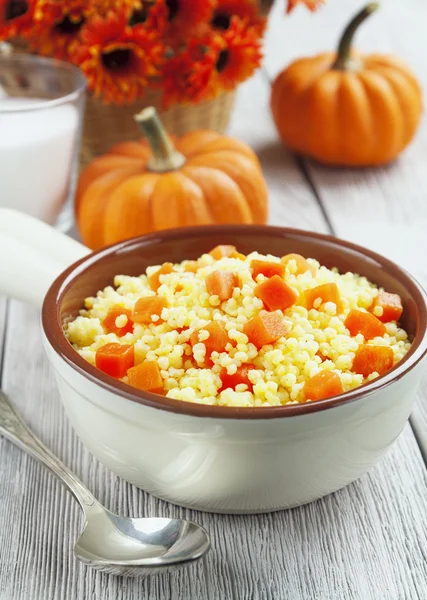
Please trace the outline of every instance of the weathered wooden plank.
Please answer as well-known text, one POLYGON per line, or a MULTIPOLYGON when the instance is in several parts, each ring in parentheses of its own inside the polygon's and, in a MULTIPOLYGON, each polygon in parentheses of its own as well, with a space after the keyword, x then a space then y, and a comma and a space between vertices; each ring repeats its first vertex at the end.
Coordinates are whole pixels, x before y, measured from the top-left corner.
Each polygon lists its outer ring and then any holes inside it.
POLYGON ((394 600, 421 598, 427 576, 426 547, 427 476, 410 429, 402 435, 393 450, 373 472, 347 488, 322 500, 297 509, 258 516, 216 516, 189 511, 155 499, 116 477, 91 457, 74 435, 63 413, 50 369, 40 349, 40 336, 37 315, 33 308, 12 302, 5 368, 4 387, 36 432, 51 449, 73 468, 99 499, 111 509, 126 514, 188 517, 204 525, 212 536, 213 549, 204 562, 179 573, 152 578, 144 581, 115 579, 86 569, 74 560, 70 551, 82 524, 78 506, 49 473, 7 442, 0 442, 0 598, 4 600, 38 599, 133 600, 144 598, 155 600, 201 599, 218 600, 376 600, 383 598, 394 600))
POLYGON ((427 381, 425 377, 420 388, 416 402, 412 412, 410 422, 425 463, 427 466, 427 381))
MULTIPOLYGON (((294 59, 322 52, 335 50, 341 33, 349 20, 364 4, 356 0, 328 0, 313 14, 300 5, 289 15, 285 15, 282 2, 276 2, 272 10, 266 35, 264 65, 269 77, 274 78, 280 70, 286 66, 294 59)), ((427 22, 427 6, 424 0, 408 0, 404 3, 399 0, 389 0, 380 4, 379 10, 368 19, 360 28, 355 39, 355 47, 364 52, 393 52, 406 59, 420 77, 425 80, 425 55, 422 51, 424 29, 427 22)))
POLYGON ((7 310, 7 302, 6 298, 0 297, 0 383, 1 381, 2 361, 4 345, 5 337, 6 326, 7 310))
POLYGON ((239 91, 237 103, 228 133, 248 143, 256 152, 260 160, 269 189, 270 201, 269 222, 272 224, 326 232, 327 228, 319 207, 301 172, 297 167, 294 157, 278 143, 277 136, 268 111, 269 88, 265 80, 259 72, 255 77, 243 85, 239 91))

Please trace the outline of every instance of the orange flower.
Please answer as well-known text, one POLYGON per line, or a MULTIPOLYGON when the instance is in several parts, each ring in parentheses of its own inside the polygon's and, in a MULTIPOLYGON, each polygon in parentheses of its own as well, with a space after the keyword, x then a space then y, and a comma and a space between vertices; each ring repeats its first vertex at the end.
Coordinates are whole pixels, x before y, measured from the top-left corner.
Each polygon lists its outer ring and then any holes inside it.
POLYGON ((120 11, 127 10, 130 16, 132 11, 141 7, 141 0, 90 0, 88 6, 87 15, 90 16, 100 15, 105 17, 109 11, 120 11))
POLYGON ((159 38, 164 35, 168 22, 168 10, 163 0, 142 0, 137 7, 135 7, 130 16, 130 20, 129 22, 131 26, 142 26, 149 32, 159 38))
POLYGON ((215 9, 211 20, 211 24, 214 29, 227 30, 230 26, 231 20, 234 15, 245 21, 249 26, 253 26, 258 28, 260 35, 263 33, 266 25, 266 19, 260 16, 260 12, 256 3, 252 0, 218 0, 217 5, 215 9))
POLYGON ((166 62, 162 70, 164 93, 163 103, 165 108, 174 103, 183 102, 196 102, 213 97, 223 90, 234 89, 238 83, 250 77, 260 64, 262 56, 259 30, 255 27, 249 27, 238 17, 232 16, 228 29, 221 33, 209 34, 203 38, 190 40, 186 49, 180 52, 166 62))
POLYGON ((214 6, 217 0, 163 0, 164 3, 168 10, 168 22, 167 35, 169 43, 176 46, 192 37, 198 35, 202 30, 203 26, 209 22, 212 16, 214 6))
POLYGON ((36 8, 37 0, 0 0, 0 40, 5 40, 17 36, 26 36, 32 29, 34 22, 34 15, 36 8))
POLYGON ((119 13, 109 12, 105 19, 96 16, 89 20, 82 30, 81 35, 81 44, 73 55, 72 59, 82 70, 86 76, 89 88, 93 91, 95 96, 100 97, 107 103, 113 102, 117 104, 130 103, 143 94, 150 78, 156 77, 159 73, 159 69, 164 55, 164 49, 156 37, 150 36, 144 28, 138 27, 131 28, 128 24, 128 15, 126 10, 119 13))
POLYGON ((78 43, 80 32, 86 20, 86 16, 88 8, 88 0, 64 0, 60 1, 56 0, 39 0, 35 16, 36 22, 31 32, 28 37, 30 48, 39 54, 47 56, 53 56, 59 59, 68 60, 72 54, 78 43))
POLYGON ((294 9, 297 4, 301 3, 305 4, 307 8, 308 8, 312 11, 314 11, 326 0, 288 0, 287 11, 287 13, 289 13, 294 9))
POLYGON ((38 22, 45 20, 52 22, 58 22, 65 17, 75 18, 79 17, 83 14, 86 15, 86 13, 92 3, 92 0, 36 0, 35 20, 38 22))
POLYGON ((186 49, 180 52, 170 59, 166 61, 162 71, 164 93, 163 98, 163 107, 168 108, 172 103, 191 102, 199 102, 210 94, 210 85, 216 62, 218 58, 220 46, 219 40, 213 40, 209 37, 202 39, 193 39, 189 41, 186 49))
POLYGON ((216 87, 229 90, 235 88, 237 84, 249 78, 260 65, 262 57, 261 42, 258 31, 256 27, 246 27, 244 22, 237 17, 232 17, 229 28, 220 35, 221 47, 220 51, 217 57, 215 69, 216 73, 216 87))

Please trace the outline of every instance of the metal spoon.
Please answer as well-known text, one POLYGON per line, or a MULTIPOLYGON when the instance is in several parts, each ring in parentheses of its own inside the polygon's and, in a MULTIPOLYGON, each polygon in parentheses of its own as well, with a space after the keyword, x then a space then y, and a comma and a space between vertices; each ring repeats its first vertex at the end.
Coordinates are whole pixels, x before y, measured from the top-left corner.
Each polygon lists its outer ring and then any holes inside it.
POLYGON ((0 434, 37 459, 50 469, 71 491, 79 503, 85 515, 85 527, 74 548, 75 556, 87 565, 111 574, 130 576, 144 576, 158 572, 173 570, 203 556, 209 548, 210 544, 207 532, 197 524, 184 520, 160 518, 126 518, 112 513, 100 504, 69 469, 52 453, 43 444, 25 424, 21 417, 11 405, 5 394, 0 389, 0 434))

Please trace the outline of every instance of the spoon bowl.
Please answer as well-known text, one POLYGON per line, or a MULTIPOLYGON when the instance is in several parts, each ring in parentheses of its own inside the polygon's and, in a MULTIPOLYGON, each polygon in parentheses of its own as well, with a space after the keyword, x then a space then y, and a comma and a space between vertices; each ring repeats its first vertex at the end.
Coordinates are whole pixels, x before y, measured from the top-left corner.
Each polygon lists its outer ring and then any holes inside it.
POLYGON ((209 539, 204 529, 194 523, 178 519, 156 518, 129 518, 116 515, 98 504, 91 510, 86 512, 88 518, 83 532, 74 547, 74 553, 79 560, 95 568, 114 574, 130 576, 141 574, 142 569, 146 575, 160 571, 164 572, 166 568, 175 569, 201 557, 209 549, 209 539))
POLYGON ((207 552, 210 546, 209 537, 205 529, 193 522, 178 519, 156 518, 133 518, 116 515, 103 507, 77 478, 35 435, 27 426, 0 389, 0 434, 31 455, 51 470, 66 486, 73 494, 79 503, 85 515, 85 527, 74 548, 75 557, 87 565, 110 574, 125 576, 147 576, 155 573, 175 570, 200 558, 207 552))

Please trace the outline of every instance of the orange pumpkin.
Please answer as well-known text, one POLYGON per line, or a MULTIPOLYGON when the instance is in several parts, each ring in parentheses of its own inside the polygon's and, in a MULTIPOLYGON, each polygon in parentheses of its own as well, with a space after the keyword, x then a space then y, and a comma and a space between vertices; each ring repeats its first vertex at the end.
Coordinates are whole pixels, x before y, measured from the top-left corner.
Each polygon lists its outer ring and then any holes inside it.
POLYGON ((83 242, 93 249, 151 231, 189 225, 235 223, 265 223, 267 215, 267 189, 256 154, 245 144, 235 139, 210 131, 193 131, 176 140, 175 145, 166 133, 154 108, 149 107, 135 117, 143 132, 146 140, 122 143, 114 146, 107 154, 96 159, 81 173, 76 198, 76 217, 83 242))
POLYGON ((377 54, 363 55, 351 52, 351 43, 358 27, 377 7, 377 3, 372 3, 362 10, 349 24, 341 39, 337 54, 325 53, 314 57, 299 59, 279 74, 272 86, 271 109, 281 140, 292 150, 330 165, 369 166, 384 164, 394 159, 410 142, 418 126, 422 111, 422 93, 416 78, 405 64, 394 56, 377 54))

